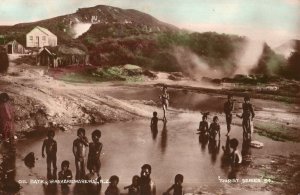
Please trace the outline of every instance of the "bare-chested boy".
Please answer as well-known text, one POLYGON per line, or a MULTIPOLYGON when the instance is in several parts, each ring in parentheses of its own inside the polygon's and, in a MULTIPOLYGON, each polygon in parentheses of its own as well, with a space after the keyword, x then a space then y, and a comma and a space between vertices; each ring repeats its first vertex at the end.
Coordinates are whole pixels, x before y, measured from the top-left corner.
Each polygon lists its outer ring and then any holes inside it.
POLYGON ((48 131, 48 138, 44 140, 42 147, 42 155, 43 159, 45 157, 44 152, 45 150, 46 152, 47 170, 49 174, 51 171, 51 164, 53 165, 53 169, 56 170, 57 170, 56 162, 57 162, 56 154, 57 152, 57 142, 53 139, 55 134, 56 133, 52 130, 48 131))
POLYGON ((79 128, 77 132, 77 134, 78 138, 74 140, 73 145, 73 153, 75 157, 76 175, 76 179, 83 179, 85 176, 85 162, 86 148, 88 145, 88 140, 86 136, 85 135, 85 129, 83 128, 79 128))

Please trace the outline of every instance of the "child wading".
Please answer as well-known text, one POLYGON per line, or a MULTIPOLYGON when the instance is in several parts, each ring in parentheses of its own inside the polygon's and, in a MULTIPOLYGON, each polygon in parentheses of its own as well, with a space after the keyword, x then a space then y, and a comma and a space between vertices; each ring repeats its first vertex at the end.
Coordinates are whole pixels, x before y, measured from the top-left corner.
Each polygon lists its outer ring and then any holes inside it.
POLYGON ((211 140, 216 140, 217 133, 220 141, 220 129, 219 120, 217 116, 214 116, 213 119, 213 124, 212 122, 209 128, 209 136, 211 140))
POLYGON ((105 192, 105 195, 120 195, 120 191, 117 186, 119 182, 119 177, 115 175, 114 175, 110 177, 109 181, 110 183, 105 192))
POLYGON ((64 180, 69 181, 65 183, 61 183, 61 187, 62 191, 67 192, 69 191, 69 189, 68 185, 70 185, 70 180, 72 180, 72 173, 70 169, 69 168, 69 163, 70 165, 69 161, 66 160, 61 163, 61 170, 58 174, 58 179, 63 182, 64 180))
POLYGON ((234 103, 232 97, 232 95, 228 95, 228 99, 224 104, 224 112, 226 117, 227 129, 227 134, 225 135, 229 135, 231 128, 232 118, 232 114, 234 107, 234 103))
POLYGON ((153 117, 152 117, 150 126, 152 131, 157 132, 158 130, 158 120, 159 120, 157 116, 157 112, 153 112, 153 117))
POLYGON ((242 118, 243 135, 243 139, 246 140, 251 140, 251 129, 253 125, 252 123, 253 119, 255 116, 254 110, 252 104, 250 102, 250 96, 249 98, 248 96, 244 98, 244 102, 242 106, 243 111, 242 116, 236 115, 241 118, 242 118))
POLYGON ((73 145, 73 153, 75 157, 76 175, 76 179, 83 179, 85 176, 85 163, 84 159, 86 154, 86 148, 88 145, 88 140, 85 135, 85 129, 81 128, 79 128, 77 132, 77 134, 78 138, 74 140, 73 145))
POLYGON ((183 186, 182 188, 183 179, 184 179, 183 175, 179 174, 178 173, 175 177, 175 181, 174 184, 162 195, 169 195, 170 191, 174 190, 173 191, 173 195, 183 195, 183 188, 182 190, 183 186))
POLYGON ((124 190, 128 189, 128 195, 140 195, 140 177, 138 175, 134 175, 136 176, 133 176, 132 180, 132 184, 123 188, 126 189, 124 190))
POLYGON ((87 169, 91 172, 92 169, 94 169, 98 176, 100 176, 99 171, 100 173, 101 164, 100 160, 100 156, 102 149, 103 145, 102 144, 99 140, 101 136, 101 131, 99 130, 94 130, 92 134, 92 138, 93 142, 89 143, 89 149, 87 165, 87 169))
POLYGON ((57 160, 56 156, 57 152, 57 142, 53 139, 55 135, 55 132, 53 130, 49 130, 48 133, 48 138, 44 140, 42 147, 42 155, 43 159, 45 157, 44 152, 44 150, 46 150, 46 154, 47 168, 47 172, 50 173, 51 173, 51 163, 53 166, 54 171, 58 170, 57 169, 57 165, 56 164, 57 160))
POLYGON ((198 130, 200 135, 206 135, 208 134, 209 126, 207 121, 208 115, 210 113, 203 113, 202 120, 199 125, 199 129, 198 130))
POLYGON ((7 93, 1 93, 0 96, 0 131, 2 135, 3 140, 8 142, 10 137, 12 139, 14 136, 14 110, 12 106, 9 101, 9 97, 7 93))
POLYGON ((237 148, 239 143, 237 139, 234 138, 230 140, 229 144, 231 149, 232 149, 231 156, 231 162, 233 166, 237 166, 237 165, 241 164, 242 160, 242 157, 240 153, 237 148))
POLYGON ((164 116, 163 117, 164 122, 167 122, 166 115, 166 110, 168 109, 169 103, 169 95, 167 91, 167 87, 165 85, 163 88, 163 92, 161 96, 160 97, 162 104, 164 116))

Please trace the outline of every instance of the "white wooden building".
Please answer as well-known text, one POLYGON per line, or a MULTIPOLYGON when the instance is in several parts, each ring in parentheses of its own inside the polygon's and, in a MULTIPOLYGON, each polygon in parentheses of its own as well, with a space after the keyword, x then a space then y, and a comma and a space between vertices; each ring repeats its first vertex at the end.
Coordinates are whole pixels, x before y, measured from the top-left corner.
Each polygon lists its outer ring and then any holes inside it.
POLYGON ((47 29, 39 26, 36 26, 36 27, 26 34, 26 47, 37 47, 39 48, 47 46, 53 47, 57 46, 57 36, 51 32, 47 29))

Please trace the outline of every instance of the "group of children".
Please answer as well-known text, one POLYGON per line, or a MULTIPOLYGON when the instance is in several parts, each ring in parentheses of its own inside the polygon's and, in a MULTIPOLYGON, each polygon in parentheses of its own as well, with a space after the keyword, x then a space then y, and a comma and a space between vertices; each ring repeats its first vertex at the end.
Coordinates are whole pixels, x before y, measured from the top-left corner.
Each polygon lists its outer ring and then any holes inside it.
MULTIPOLYGON (((230 139, 229 136, 231 130, 231 126, 233 117, 234 105, 234 101, 232 95, 228 95, 228 100, 224 104, 224 111, 226 119, 227 128, 227 132, 226 137, 227 135, 226 147, 223 146, 224 153, 230 158, 230 163, 234 165, 240 164, 242 161, 242 157, 237 148, 239 143, 236 138, 230 139)), ((253 119, 255 115, 253 107, 250 101, 250 97, 246 96, 242 105, 243 110, 242 115, 235 115, 242 119, 243 137, 243 141, 250 143, 253 129, 253 119)), ((209 113, 203 113, 202 120, 199 125, 199 129, 198 130, 201 137, 207 137, 210 142, 216 141, 217 135, 220 141, 220 129, 219 120, 217 116, 213 116, 213 122, 209 125, 207 121, 207 117, 209 113)))
MULTIPOLYGON (((94 180, 100 179, 100 174, 99 174, 101 166, 100 160, 100 156, 102 149, 102 144, 99 140, 101 136, 101 130, 94 130, 92 133, 92 142, 89 143, 87 138, 85 135, 85 129, 80 127, 77 131, 77 139, 74 140, 73 145, 73 153, 75 158, 76 174, 76 179, 96 179, 94 180), (89 148, 87 163, 87 168, 90 172, 87 174, 85 174, 85 159, 87 147, 89 148)), ((55 133, 53 130, 49 130, 47 136, 48 138, 44 140, 42 147, 42 157, 44 158, 46 153, 47 170, 48 176, 51 175, 51 167, 53 167, 53 172, 57 171, 57 157, 56 159, 57 151, 57 143, 54 139, 55 133)), ((60 180, 71 180, 73 176, 72 177, 72 172, 69 168, 70 162, 65 159, 61 164, 61 170, 58 174, 60 180)))
POLYGON ((213 122, 209 125, 207 121, 208 115, 210 113, 203 113, 202 120, 199 125, 199 129, 198 130, 200 135, 203 136, 209 136, 207 137, 211 140, 216 140, 218 134, 219 141, 220 139, 220 129, 219 120, 217 116, 214 116, 213 118, 213 122))

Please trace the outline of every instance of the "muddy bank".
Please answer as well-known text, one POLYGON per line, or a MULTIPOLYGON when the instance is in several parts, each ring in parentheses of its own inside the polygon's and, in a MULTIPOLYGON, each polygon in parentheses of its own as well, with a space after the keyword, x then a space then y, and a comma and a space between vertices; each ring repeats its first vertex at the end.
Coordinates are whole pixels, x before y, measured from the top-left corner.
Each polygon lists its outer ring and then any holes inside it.
POLYGON ((1 85, 0 92, 4 92, 8 93, 15 108, 16 132, 24 132, 48 129, 50 126, 64 130, 70 129, 72 125, 89 124, 102 124, 107 122, 124 121, 145 117, 151 117, 154 107, 157 106, 155 102, 149 101, 139 101, 119 100, 102 93, 103 90, 109 88, 106 84, 92 85, 82 85, 70 84, 55 80, 47 75, 47 69, 44 67, 33 67, 26 65, 10 66, 9 74, 0 76, 0 81, 1 85))

